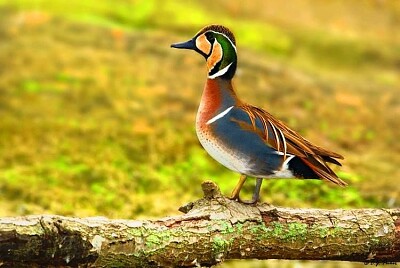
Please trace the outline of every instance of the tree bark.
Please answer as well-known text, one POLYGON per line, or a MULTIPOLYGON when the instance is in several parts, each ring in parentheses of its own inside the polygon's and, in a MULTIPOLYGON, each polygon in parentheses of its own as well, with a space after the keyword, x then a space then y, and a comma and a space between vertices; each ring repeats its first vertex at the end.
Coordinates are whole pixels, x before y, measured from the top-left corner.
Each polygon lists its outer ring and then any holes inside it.
POLYGON ((111 220, 102 217, 88 218, 76 218, 48 215, 0 218, 0 264, 11 267, 54 266, 123 267, 174 267, 211 266, 228 259, 285 259, 308 260, 336 260, 372 263, 391 263, 400 261, 400 209, 338 209, 334 210, 283 208, 260 204, 256 206, 245 205, 228 199, 222 196, 217 186, 211 182, 203 183, 204 198, 180 208, 184 215, 154 220, 111 220))

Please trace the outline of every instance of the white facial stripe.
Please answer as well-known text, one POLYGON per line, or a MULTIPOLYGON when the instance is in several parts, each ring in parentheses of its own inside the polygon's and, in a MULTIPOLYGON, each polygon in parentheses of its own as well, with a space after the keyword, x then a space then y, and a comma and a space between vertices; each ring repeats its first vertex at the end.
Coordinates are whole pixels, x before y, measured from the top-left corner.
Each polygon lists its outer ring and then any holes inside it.
POLYGON ((235 52, 236 50, 237 52, 236 47, 230 38, 228 37, 224 34, 223 33, 210 30, 212 32, 223 35, 231 44, 235 50, 235 52))
POLYGON ((220 70, 216 73, 212 75, 208 76, 211 79, 213 79, 219 76, 221 76, 227 72, 229 68, 232 64, 231 62, 229 65, 228 65, 224 68, 220 70))
POLYGON ((207 125, 212 123, 225 116, 234 106, 232 106, 228 108, 222 112, 218 114, 206 122, 207 125))

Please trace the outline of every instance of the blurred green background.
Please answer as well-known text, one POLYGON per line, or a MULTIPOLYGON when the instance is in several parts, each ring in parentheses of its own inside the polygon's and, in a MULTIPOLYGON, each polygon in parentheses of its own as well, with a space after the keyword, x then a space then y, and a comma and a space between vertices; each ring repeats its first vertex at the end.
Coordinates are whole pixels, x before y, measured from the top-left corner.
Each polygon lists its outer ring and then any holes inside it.
MULTIPOLYGON (((352 207, 392 207, 400 205, 400 123, 400 2, 387 0, 272 1, 256 0, 246 3, 222 0, 184 1, 112 0, 62 1, 0 0, 0 216, 50 213, 83 217, 101 215, 113 218, 151 218, 176 214, 179 206, 202 196, 200 183, 208 178, 217 181, 224 194, 230 194, 239 177, 212 160, 201 147, 196 138, 194 120, 206 75, 204 59, 193 52, 172 50, 168 47, 173 42, 189 40, 201 27, 211 23, 225 24, 236 34, 240 64, 234 84, 240 97, 248 102, 266 109, 313 142, 344 155, 343 167, 334 169, 351 186, 342 188, 318 181, 272 180, 264 182, 261 200, 281 206, 337 208, 352 207)), ((250 179, 242 193, 250 197, 254 182, 250 179)), ((241 268, 242 262, 230 264, 241 268)))

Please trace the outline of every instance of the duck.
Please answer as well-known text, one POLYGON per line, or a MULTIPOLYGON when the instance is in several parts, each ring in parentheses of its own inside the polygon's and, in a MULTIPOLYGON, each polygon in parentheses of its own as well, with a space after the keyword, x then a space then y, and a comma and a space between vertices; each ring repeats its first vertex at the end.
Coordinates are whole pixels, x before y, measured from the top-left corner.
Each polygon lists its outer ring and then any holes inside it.
POLYGON ((256 204, 260 199, 260 190, 264 179, 280 178, 317 179, 327 181, 340 186, 344 186, 348 184, 340 179, 327 163, 341 166, 340 160, 345 159, 342 155, 323 148, 314 144, 263 109, 245 102, 238 97, 232 83, 237 67, 238 58, 235 37, 231 30, 222 25, 213 24, 204 27, 188 41, 171 44, 171 48, 192 50, 203 56, 206 60, 207 76, 196 118, 196 131, 199 142, 211 157, 227 168, 240 175, 237 185, 233 190, 230 199, 249 204, 256 204), (240 192, 248 176, 256 179, 251 200, 241 200, 240 192))

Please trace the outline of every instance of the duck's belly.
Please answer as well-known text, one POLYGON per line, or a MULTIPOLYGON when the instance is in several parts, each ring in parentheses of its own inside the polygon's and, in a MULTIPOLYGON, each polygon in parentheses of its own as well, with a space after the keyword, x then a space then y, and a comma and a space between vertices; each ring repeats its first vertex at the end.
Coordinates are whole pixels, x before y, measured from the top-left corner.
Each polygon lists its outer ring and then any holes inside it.
POLYGON ((198 138, 201 144, 208 153, 211 156, 217 161, 229 169, 236 172, 243 174, 248 174, 252 172, 250 166, 252 165, 249 160, 249 157, 240 152, 236 151, 228 145, 213 136, 210 130, 205 129, 199 126, 196 126, 196 130, 198 138))

